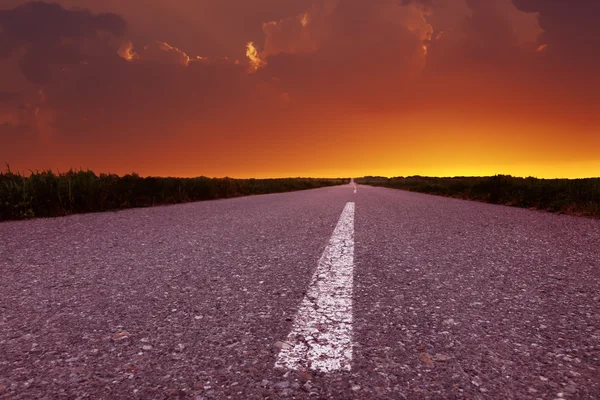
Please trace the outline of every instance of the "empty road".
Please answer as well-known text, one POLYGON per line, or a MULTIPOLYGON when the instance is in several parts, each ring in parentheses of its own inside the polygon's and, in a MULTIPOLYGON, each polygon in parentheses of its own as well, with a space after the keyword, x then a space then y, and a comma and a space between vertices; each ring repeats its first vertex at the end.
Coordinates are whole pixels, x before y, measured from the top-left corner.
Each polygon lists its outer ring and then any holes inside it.
POLYGON ((0 399, 385 399, 600 399, 600 221, 378 188, 350 185, 308 191, 0 224, 0 399))

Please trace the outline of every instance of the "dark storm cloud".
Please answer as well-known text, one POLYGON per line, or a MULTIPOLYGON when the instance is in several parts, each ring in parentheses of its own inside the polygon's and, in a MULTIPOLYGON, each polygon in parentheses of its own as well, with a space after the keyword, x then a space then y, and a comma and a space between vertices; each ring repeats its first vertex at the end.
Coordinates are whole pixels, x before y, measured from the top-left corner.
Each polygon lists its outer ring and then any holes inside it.
POLYGON ((426 53, 425 46, 431 37, 432 29, 424 18, 422 7, 413 2, 403 2, 395 0, 377 0, 369 1, 344 0, 340 1, 317 2, 304 13, 264 25, 265 38, 263 48, 266 67, 260 70, 258 74, 278 79, 283 90, 290 95, 292 101, 316 102, 332 105, 337 108, 343 105, 364 105, 370 107, 385 107, 391 103, 397 104, 399 93, 407 93, 404 89, 417 79, 425 63, 426 53))
POLYGON ((13 92, 4 92, 0 91, 0 105, 5 104, 12 104, 19 100, 21 98, 20 97, 19 93, 13 92))
POLYGON ((417 4, 421 6, 426 10, 430 10, 433 8, 434 4, 434 0, 401 0, 402 4, 405 5, 413 4, 417 4))
POLYGON ((600 16, 600 1, 594 0, 513 0, 514 4, 521 10, 529 12, 538 12, 541 27, 546 31, 540 36, 540 44, 547 44, 549 52, 556 51, 578 58, 578 62, 583 59, 597 62, 600 58, 597 51, 600 44, 600 26, 597 21, 600 16))
POLYGON ((126 24, 118 15, 110 13, 95 15, 83 10, 66 10, 57 4, 41 2, 31 2, 11 10, 0 11, 0 24, 3 28, 3 34, 13 40, 34 43, 39 43, 58 40, 62 38, 76 38, 95 35, 98 31, 106 31, 118 35, 124 35, 126 24))
POLYGON ((110 43, 110 36, 122 37, 126 28, 126 22, 116 14, 107 13, 94 15, 84 10, 65 10, 60 5, 41 2, 31 2, 13 9, 0 11, 0 59, 7 58, 16 52, 19 57, 19 65, 23 74, 32 82, 40 85, 50 82, 58 72, 86 61, 91 57, 97 57, 114 51, 114 43, 110 43))
MULTIPOLYGON (((40 129, 52 128, 53 134, 69 137, 112 138, 160 136, 169 137, 183 131, 190 135, 208 135, 208 124, 228 126, 234 121, 247 121, 248 126, 274 119, 286 120, 281 112, 292 110, 308 116, 315 108, 344 113, 352 106, 360 110, 408 114, 415 110, 434 112, 434 106, 442 110, 455 106, 501 105, 511 110, 531 103, 541 90, 553 94, 544 98, 572 100, 570 87, 556 92, 552 74, 538 74, 543 68, 550 70, 557 61, 536 50, 542 42, 539 18, 548 20, 552 10, 543 3, 503 0, 298 0, 274 13, 283 18, 256 23, 263 36, 253 43, 252 62, 243 57, 245 41, 238 33, 232 40, 226 32, 240 28, 211 22, 207 15, 198 15, 201 25, 213 29, 213 37, 239 44, 240 60, 208 57, 160 37, 173 28, 156 24, 147 36, 154 39, 145 42, 132 40, 122 17, 115 14, 96 14, 80 10, 66 10, 55 4, 30 3, 11 10, 0 11, 0 48, 7 57, 9 48, 18 60, 22 74, 43 89, 38 99, 34 90, 27 96, 31 103, 21 120, 40 129), (516 89, 520 98, 514 100, 516 89)), ((221 3, 205 3, 217 15, 224 15, 229 7, 235 21, 240 12, 231 0, 221 3)), ((272 15, 265 11, 275 0, 262 0, 258 2, 244 2, 243 10, 262 7, 259 15, 272 15)), ((201 3, 184 0, 180 5, 191 12, 201 3)), ((159 5, 157 0, 137 3, 140 10, 159 5)), ((3 112, 14 121, 15 103, 3 112)), ((551 23, 547 22, 545 35, 554 35, 551 23)), ((113 3, 115 7, 132 7, 132 3, 113 3)), ((189 41, 196 38, 186 30, 189 41)))
MULTIPOLYGON (((129 61, 122 59, 114 59, 88 64, 67 75, 61 83, 46 86, 47 106, 55 110, 54 123, 60 132, 70 135, 78 135, 84 131, 91 135, 118 136, 125 132, 132 137, 139 134, 147 135, 156 130, 172 128, 180 121, 197 121, 202 116, 210 115, 214 118, 217 114, 232 113, 239 108, 240 98, 253 90, 253 80, 246 77, 245 67, 232 64, 224 67, 191 60, 186 66, 178 62, 165 62, 157 56, 154 60, 136 59, 129 61)), ((171 52, 166 52, 167 61, 171 52)))
MULTIPOLYGON (((66 8, 77 6, 95 13, 112 12, 117 14, 127 21, 127 37, 138 45, 142 46, 154 41, 163 41, 183 50, 191 56, 221 57, 225 56, 233 59, 243 57, 245 44, 249 41, 259 42, 263 36, 261 27, 264 22, 278 20, 304 11, 311 6, 312 0, 179 0, 172 2, 165 0, 52 0, 66 8)), ((12 8, 28 0, 0 0, 0 8, 12 8)))

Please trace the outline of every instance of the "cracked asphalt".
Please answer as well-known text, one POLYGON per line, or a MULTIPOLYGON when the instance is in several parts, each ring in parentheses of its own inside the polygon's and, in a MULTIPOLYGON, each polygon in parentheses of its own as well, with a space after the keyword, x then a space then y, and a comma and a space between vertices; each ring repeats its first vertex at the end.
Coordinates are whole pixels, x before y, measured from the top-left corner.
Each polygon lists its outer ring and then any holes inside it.
POLYGON ((0 398, 13 399, 403 399, 600 399, 600 221, 379 188, 347 186, 154 208, 0 224, 0 398), (323 252, 348 201, 354 202, 353 355, 351 371, 328 373, 274 369, 274 365, 323 252))
POLYGON ((355 202, 348 202, 314 273, 304 298, 299 308, 285 346, 280 351, 275 367, 280 368, 298 370, 304 369, 330 373, 341 370, 351 371, 353 346, 352 335, 352 306, 354 242, 353 238, 355 202))

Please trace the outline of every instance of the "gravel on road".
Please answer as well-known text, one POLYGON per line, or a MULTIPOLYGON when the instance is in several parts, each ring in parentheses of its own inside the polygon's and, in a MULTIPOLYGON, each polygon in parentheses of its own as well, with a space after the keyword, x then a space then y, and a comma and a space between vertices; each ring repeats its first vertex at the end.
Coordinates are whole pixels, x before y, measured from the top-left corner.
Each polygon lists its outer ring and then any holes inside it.
POLYGON ((0 224, 0 399, 279 399, 600 399, 600 221, 371 187, 349 185, 298 192, 0 224), (321 256, 347 202, 354 202, 353 356, 351 370, 332 373, 308 370, 288 371, 274 367, 321 256))

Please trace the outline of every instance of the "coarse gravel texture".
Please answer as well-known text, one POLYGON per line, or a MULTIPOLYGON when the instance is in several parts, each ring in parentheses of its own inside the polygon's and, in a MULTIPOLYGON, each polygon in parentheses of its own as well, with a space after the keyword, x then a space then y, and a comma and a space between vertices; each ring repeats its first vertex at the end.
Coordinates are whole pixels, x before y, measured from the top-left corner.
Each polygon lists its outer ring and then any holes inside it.
POLYGON ((347 186, 163 207, 0 224, 0 399, 279 399, 596 399, 600 398, 600 221, 379 188, 347 186), (354 238, 354 350, 352 371, 329 374, 273 368, 323 251, 348 200, 356 202, 354 238))
POLYGON ((455 399, 600 399, 600 221, 386 189, 360 187, 356 205, 355 312, 356 343, 354 381, 368 382, 366 398, 455 399))

